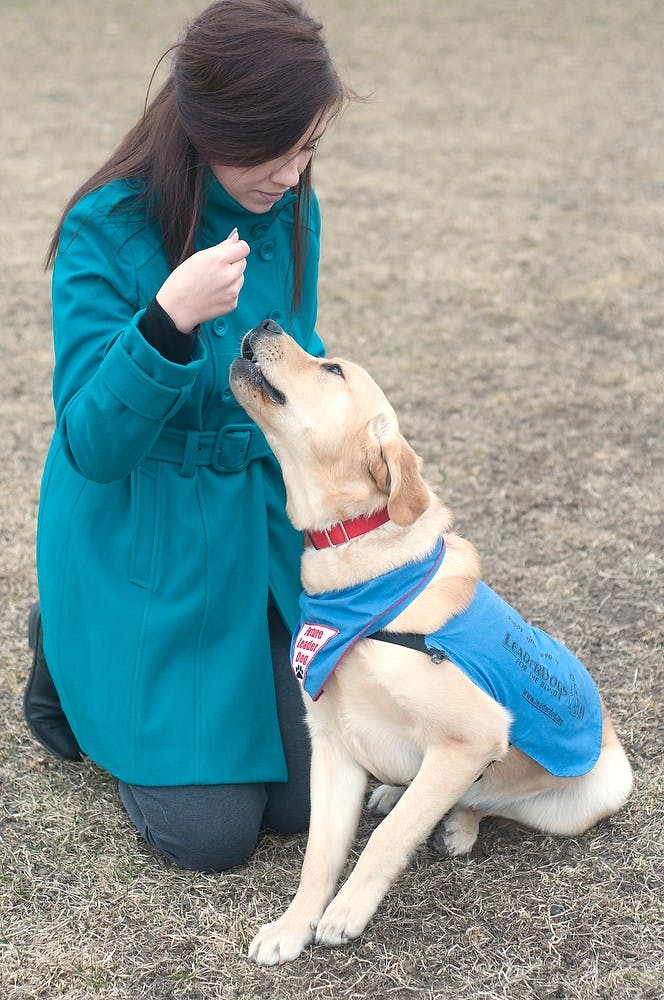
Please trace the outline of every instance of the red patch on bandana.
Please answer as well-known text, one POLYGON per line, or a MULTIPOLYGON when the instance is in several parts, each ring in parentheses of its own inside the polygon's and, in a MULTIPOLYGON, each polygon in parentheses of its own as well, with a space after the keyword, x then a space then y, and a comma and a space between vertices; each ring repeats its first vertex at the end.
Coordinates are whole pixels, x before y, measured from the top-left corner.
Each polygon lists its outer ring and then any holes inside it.
POLYGON ((292 658, 292 668, 300 683, 304 684, 309 667, 320 650, 333 638, 339 634, 339 630, 320 624, 311 624, 304 621, 295 639, 292 658))

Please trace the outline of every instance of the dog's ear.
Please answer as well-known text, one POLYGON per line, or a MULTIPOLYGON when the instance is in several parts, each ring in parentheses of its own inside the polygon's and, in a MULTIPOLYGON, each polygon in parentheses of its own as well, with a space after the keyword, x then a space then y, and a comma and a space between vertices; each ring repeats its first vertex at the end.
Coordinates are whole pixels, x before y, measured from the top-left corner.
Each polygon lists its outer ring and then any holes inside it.
POLYGON ((420 473, 420 460, 390 418, 382 414, 372 419, 369 425, 368 469, 371 476, 381 491, 388 496, 387 508, 391 520, 402 526, 407 526, 415 522, 428 507, 430 498, 428 489, 420 473))

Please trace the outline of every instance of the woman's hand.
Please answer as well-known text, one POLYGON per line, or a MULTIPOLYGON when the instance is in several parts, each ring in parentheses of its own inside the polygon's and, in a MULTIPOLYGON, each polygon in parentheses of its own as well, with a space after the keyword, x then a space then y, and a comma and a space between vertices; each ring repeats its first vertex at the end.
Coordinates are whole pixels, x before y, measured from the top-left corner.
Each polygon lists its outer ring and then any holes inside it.
POLYGON ((215 246, 195 253, 180 264, 168 277, 157 293, 157 300, 179 330, 187 333, 202 322, 231 312, 236 306, 243 283, 247 257, 250 251, 249 245, 239 238, 236 228, 226 239, 215 246))

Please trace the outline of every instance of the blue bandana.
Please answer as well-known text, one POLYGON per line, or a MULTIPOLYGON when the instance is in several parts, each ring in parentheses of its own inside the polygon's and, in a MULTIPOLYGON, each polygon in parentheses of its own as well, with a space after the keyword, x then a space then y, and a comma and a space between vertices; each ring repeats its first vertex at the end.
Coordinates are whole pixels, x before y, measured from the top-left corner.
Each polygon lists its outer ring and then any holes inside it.
MULTIPOLYGON (((542 630, 530 625, 489 587, 480 581, 468 609, 425 638, 427 649, 443 651, 473 682, 513 714, 509 741, 555 776, 577 777, 590 771, 600 755, 602 735, 602 710, 598 691, 587 670, 569 650, 542 630)), ((309 695, 316 701, 343 656, 358 640, 390 623, 423 590, 444 559, 445 549, 442 542, 433 555, 420 563, 412 563, 352 588, 313 596, 301 594, 301 619, 291 644, 291 659, 294 672, 309 695)))
POLYGON ((392 620, 419 595, 436 573, 445 556, 445 545, 442 538, 433 553, 423 561, 410 563, 364 583, 342 590, 309 595, 303 591, 300 597, 300 623, 293 635, 291 646, 291 664, 297 678, 314 701, 320 697, 327 679, 334 671, 342 658, 356 642, 371 632, 381 629, 392 620))

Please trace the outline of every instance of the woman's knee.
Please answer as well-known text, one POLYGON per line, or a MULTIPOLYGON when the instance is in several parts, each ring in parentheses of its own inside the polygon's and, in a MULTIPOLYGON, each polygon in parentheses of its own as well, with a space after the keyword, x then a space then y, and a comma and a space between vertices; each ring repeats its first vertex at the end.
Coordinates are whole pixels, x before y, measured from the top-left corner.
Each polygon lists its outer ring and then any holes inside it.
POLYGON ((144 787, 119 783, 119 793, 128 815, 145 841, 183 869, 204 872, 223 871, 245 863, 256 848, 267 797, 262 784, 211 786, 144 787))

